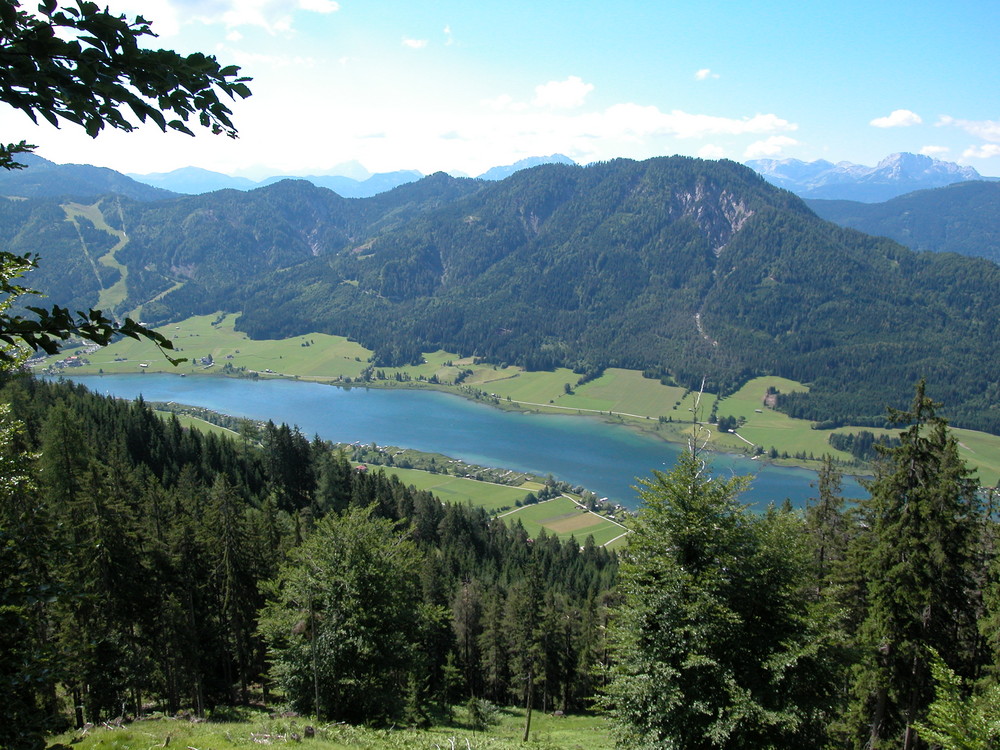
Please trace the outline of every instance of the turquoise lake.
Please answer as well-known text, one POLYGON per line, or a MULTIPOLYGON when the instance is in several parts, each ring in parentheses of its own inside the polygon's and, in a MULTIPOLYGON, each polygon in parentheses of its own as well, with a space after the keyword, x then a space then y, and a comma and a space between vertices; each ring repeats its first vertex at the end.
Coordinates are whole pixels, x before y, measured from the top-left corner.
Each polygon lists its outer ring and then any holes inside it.
MULTIPOLYGON (((633 509, 639 503, 634 488, 637 478, 650 477, 653 470, 669 471, 680 451, 680 446, 596 418, 507 412, 450 394, 432 391, 349 388, 285 380, 256 381, 211 377, 184 377, 166 374, 80 376, 73 379, 96 392, 121 398, 183 403, 242 417, 296 425, 309 439, 314 435, 336 442, 377 443, 440 453, 474 463, 547 475, 583 487, 633 509)), ((741 456, 709 453, 712 472, 718 475, 751 474, 755 477, 743 500, 760 506, 788 499, 799 508, 815 495, 816 472, 800 469, 770 466, 741 456)), ((865 492, 855 480, 845 476, 844 495, 864 498, 865 492)))

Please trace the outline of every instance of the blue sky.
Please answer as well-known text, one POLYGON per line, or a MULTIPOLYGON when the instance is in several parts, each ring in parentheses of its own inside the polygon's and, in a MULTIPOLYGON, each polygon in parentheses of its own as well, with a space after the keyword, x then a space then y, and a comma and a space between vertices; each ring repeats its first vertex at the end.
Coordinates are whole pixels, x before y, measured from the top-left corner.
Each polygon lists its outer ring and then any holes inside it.
POLYGON ((108 0, 112 10, 146 16, 161 37, 153 43, 183 52, 206 51, 252 75, 254 97, 233 107, 242 138, 233 142, 204 133, 195 138, 151 132, 103 134, 94 141, 66 126, 60 131, 34 126, 20 113, 0 112, 0 127, 7 142, 24 138, 39 145, 39 154, 58 162, 86 162, 130 172, 166 171, 188 165, 257 178, 272 174, 322 174, 356 161, 372 172, 409 169, 471 174, 530 156, 562 153, 582 163, 619 157, 643 158, 674 153, 742 161, 755 158, 827 159, 873 165, 891 152, 910 151, 973 166, 985 175, 1000 175, 1000 2, 987 1, 743 2, 594 2, 461 0, 108 0))

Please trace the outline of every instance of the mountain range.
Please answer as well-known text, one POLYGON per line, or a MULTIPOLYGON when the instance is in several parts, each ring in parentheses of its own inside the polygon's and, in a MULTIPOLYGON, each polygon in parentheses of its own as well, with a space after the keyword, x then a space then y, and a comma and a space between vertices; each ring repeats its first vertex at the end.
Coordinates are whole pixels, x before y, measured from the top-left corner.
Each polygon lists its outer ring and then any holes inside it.
POLYGON ((928 156, 909 153, 895 153, 885 158, 874 168, 844 161, 836 164, 823 160, 805 162, 795 159, 771 160, 752 160, 745 163, 775 185, 789 190, 804 198, 849 200, 864 202, 881 202, 912 191, 934 188, 971 180, 996 180, 1000 178, 984 178, 974 168, 934 159, 928 156))
MULTIPOLYGON (((258 181, 235 177, 194 167, 186 167, 166 173, 130 174, 131 178, 141 183, 184 194, 199 194, 221 189, 250 190, 287 179, 304 179, 319 187, 326 187, 346 198, 359 198, 370 197, 410 182, 418 180, 424 176, 417 170, 402 170, 384 173, 371 174, 359 164, 353 162, 341 166, 347 174, 336 174, 297 176, 274 176, 258 181)), ((494 167, 479 175, 479 179, 490 180, 503 179, 520 170, 548 163, 575 163, 559 153, 546 157, 533 157, 521 160, 510 165, 494 167)))
MULTIPOLYGON (((0 195, 86 197, 115 193, 139 200, 157 200, 177 194, 202 194, 224 189, 252 190, 286 179, 304 179, 319 187, 326 187, 346 198, 370 197, 424 177, 418 170, 404 170, 373 174, 356 161, 338 165, 330 173, 301 176, 272 176, 259 180, 225 174, 195 167, 184 167, 170 172, 124 175, 107 169, 75 164, 55 164, 33 154, 23 161, 33 168, 0 174, 0 195)), ((996 181, 1000 178, 983 177, 973 168, 909 153, 895 153, 883 160, 875 168, 846 162, 835 164, 824 160, 805 162, 793 159, 747 161, 748 165, 772 184, 789 190, 806 199, 848 200, 868 203, 885 201, 909 192, 971 181, 996 181)), ((521 170, 545 164, 576 164, 561 153, 524 159, 509 165, 492 167, 477 177, 483 180, 502 180, 521 170)))
POLYGON ((230 190, 144 202, 112 195, 81 209, 47 198, 0 202, 0 242, 13 252, 42 252, 44 264, 31 281, 59 304, 92 305, 112 288, 126 291, 119 312, 138 310, 150 325, 219 310, 241 313, 237 327, 260 339, 317 331, 349 336, 373 350, 379 367, 411 361, 436 348, 532 368, 570 366, 582 374, 613 366, 641 369, 649 376, 697 388, 705 377, 711 387, 727 393, 754 375, 773 373, 811 384, 808 393, 781 396, 779 406, 793 415, 831 423, 884 424, 884 405, 908 403, 914 381, 923 376, 956 424, 1000 432, 1000 267, 988 261, 945 253, 916 253, 894 242, 836 226, 816 216, 800 199, 735 162, 666 157, 639 162, 622 159, 588 166, 544 164, 496 181, 455 178, 440 172, 368 198, 350 200, 304 180, 287 180, 246 192, 230 190))

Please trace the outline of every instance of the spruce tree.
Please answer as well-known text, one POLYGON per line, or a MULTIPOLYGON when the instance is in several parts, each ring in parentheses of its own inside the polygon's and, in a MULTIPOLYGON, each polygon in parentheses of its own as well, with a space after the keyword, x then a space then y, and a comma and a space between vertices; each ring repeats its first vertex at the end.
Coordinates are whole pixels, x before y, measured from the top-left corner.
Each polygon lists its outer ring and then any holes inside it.
POLYGON ((909 425, 900 435, 900 446, 883 450, 886 460, 879 465, 877 476, 867 485, 872 497, 865 504, 864 515, 868 533, 857 540, 865 549, 865 612, 858 636, 862 659, 857 671, 853 717, 855 741, 868 748, 901 747, 907 750, 919 744, 913 724, 923 718, 934 695, 929 650, 935 650, 947 666, 961 675, 969 675, 976 646, 976 595, 972 571, 974 546, 982 519, 977 482, 958 455, 958 445, 920 382, 910 412, 890 411, 891 420, 909 425))

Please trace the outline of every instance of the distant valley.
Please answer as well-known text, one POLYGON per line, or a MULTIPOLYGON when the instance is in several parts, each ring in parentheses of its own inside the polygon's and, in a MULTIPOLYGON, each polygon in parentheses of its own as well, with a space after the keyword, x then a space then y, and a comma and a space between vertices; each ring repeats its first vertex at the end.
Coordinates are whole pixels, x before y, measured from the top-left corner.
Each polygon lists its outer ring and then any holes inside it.
POLYGON ((435 174, 368 198, 351 200, 302 180, 284 181, 250 191, 152 199, 118 196, 78 201, 79 209, 66 210, 61 199, 45 198, 2 202, 1 239, 10 251, 42 253, 42 267, 30 281, 61 304, 89 307, 111 288, 124 290, 115 310, 156 324, 221 310, 240 314, 237 327, 257 338, 277 338, 312 332, 349 336, 374 352, 374 366, 406 364, 437 348, 531 369, 568 367, 583 375, 614 366, 642 370, 651 378, 693 389, 706 377, 711 390, 731 393, 755 375, 776 375, 811 384, 810 391, 780 397, 779 407, 794 416, 832 424, 884 425, 884 406, 907 404, 914 381, 923 376, 957 425, 1000 433, 1000 267, 984 259, 925 253, 822 221, 799 199, 738 164, 674 157, 592 165, 544 164, 493 182, 435 174))

